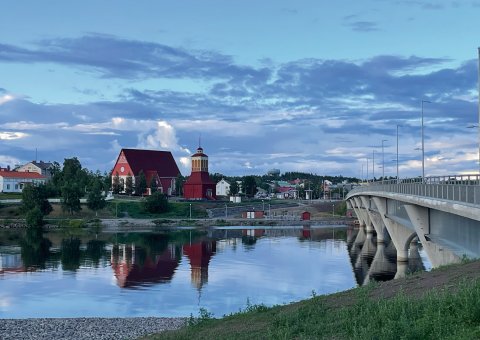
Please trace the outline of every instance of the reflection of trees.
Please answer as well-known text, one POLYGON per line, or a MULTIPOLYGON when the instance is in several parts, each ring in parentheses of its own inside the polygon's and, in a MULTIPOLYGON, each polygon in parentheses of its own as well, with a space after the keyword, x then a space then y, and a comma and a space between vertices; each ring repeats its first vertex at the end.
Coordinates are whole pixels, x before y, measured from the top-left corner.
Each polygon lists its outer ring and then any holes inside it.
POLYGON ((22 261, 25 268, 37 268, 44 269, 47 260, 50 254, 49 250, 52 244, 49 239, 43 237, 43 232, 42 228, 28 228, 25 233, 25 236, 20 240, 21 254, 22 261))
POLYGON ((104 254, 105 241, 97 240, 91 240, 87 242, 86 254, 91 260, 94 266, 94 267, 98 267, 100 260, 104 254))
POLYGON ((79 238, 75 238, 71 237, 73 238, 62 239, 61 248, 61 261, 63 270, 67 270, 76 271, 80 266, 80 260, 81 256, 80 247, 81 242, 79 238))
POLYGON ((246 247, 247 248, 253 248, 257 240, 257 238, 253 236, 242 236, 242 242, 246 247))

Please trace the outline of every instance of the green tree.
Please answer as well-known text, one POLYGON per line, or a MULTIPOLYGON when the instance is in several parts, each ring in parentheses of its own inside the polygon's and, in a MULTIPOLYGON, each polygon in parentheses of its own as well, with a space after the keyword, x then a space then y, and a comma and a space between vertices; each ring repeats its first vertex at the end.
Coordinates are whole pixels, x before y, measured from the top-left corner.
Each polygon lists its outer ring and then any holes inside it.
POLYGON ((253 197, 256 193, 256 181, 254 176, 245 176, 243 180, 243 183, 244 191, 247 197, 253 197))
POLYGON ((48 200, 48 191, 45 185, 30 185, 25 186, 22 192, 22 209, 24 212, 28 212, 37 207, 38 207, 42 215, 47 215, 52 211, 52 207, 48 200))
POLYGON ((175 192, 177 196, 182 196, 183 194, 183 186, 186 180, 186 178, 179 173, 175 181, 175 192))
POLYGON ((106 206, 106 202, 104 197, 102 193, 102 184, 98 179, 98 181, 94 183, 87 197, 87 204, 88 208, 94 211, 95 211, 96 216, 98 216, 98 210, 102 209, 106 206))
POLYGON ((39 207, 35 207, 26 213, 26 223, 28 227, 39 227, 43 225, 43 216, 44 216, 39 207))
POLYGON ((114 194, 119 194, 121 190, 120 180, 118 172, 116 172, 115 176, 113 178, 112 190, 114 194))
POLYGON ((63 186, 62 191, 62 195, 61 206, 64 211, 68 211, 72 214, 81 210, 80 199, 82 192, 78 185, 74 183, 68 183, 63 186))
POLYGON ((230 185, 229 194, 233 196, 237 195, 239 192, 239 188, 238 183, 234 180, 232 180, 230 185))
POLYGON ((133 186, 133 181, 132 177, 130 173, 129 172, 125 180, 125 193, 129 195, 131 195, 132 194, 134 189, 133 186))
POLYGON ((147 186, 146 178, 144 173, 143 170, 140 170, 139 175, 136 177, 135 182, 135 194, 141 196, 143 195, 146 190, 147 186))
POLYGON ((103 177, 103 190, 106 192, 110 191, 112 188, 112 177, 111 173, 104 172, 103 177))
POLYGON ((158 189, 157 180, 155 176, 152 176, 150 183, 150 188, 151 194, 152 194, 158 191, 158 189))
POLYGON ((157 191, 151 195, 146 198, 144 204, 144 209, 149 212, 152 213, 161 213, 166 212, 169 210, 169 206, 167 196, 157 191))

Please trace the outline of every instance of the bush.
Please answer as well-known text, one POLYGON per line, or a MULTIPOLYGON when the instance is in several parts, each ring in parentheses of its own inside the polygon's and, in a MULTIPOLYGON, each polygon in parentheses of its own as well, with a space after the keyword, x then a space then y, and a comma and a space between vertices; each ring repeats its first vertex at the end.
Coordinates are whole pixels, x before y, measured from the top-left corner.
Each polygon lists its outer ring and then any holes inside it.
POLYGON ((162 193, 157 191, 150 196, 148 196, 145 200, 144 204, 144 208, 147 212, 152 213, 163 213, 168 211, 169 210, 169 206, 167 196, 162 193))
POLYGON ((42 226, 43 224, 43 214, 39 207, 35 207, 27 212, 26 217, 26 223, 28 227, 35 227, 42 226))

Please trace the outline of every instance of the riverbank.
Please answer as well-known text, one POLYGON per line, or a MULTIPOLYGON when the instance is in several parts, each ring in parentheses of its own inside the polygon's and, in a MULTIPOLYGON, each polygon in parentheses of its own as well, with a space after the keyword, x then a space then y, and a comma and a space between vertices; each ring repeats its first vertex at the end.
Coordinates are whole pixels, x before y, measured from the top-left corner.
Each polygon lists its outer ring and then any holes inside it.
POLYGON ((431 271, 414 274, 404 278, 381 283, 374 283, 367 286, 335 294, 317 297, 288 305, 269 308, 262 306, 249 306, 247 311, 219 319, 212 319, 205 310, 203 318, 198 324, 175 331, 148 337, 145 339, 247 339, 258 338, 357 339, 396 339, 401 338, 414 339, 463 339, 480 338, 480 305, 480 260, 470 263, 448 266, 431 271))

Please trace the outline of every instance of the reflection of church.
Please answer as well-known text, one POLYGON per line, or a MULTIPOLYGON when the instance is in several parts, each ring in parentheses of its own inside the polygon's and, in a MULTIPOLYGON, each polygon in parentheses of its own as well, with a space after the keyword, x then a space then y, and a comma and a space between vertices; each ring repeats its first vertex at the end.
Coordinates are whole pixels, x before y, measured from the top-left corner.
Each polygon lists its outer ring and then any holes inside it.
POLYGON ((183 252, 188 258, 190 263, 191 269, 191 279, 192 283, 199 291, 208 281, 208 268, 211 257, 215 254, 216 250, 216 241, 213 240, 209 241, 203 241, 191 244, 187 244, 183 246, 183 252))
POLYGON ((144 250, 132 244, 120 244, 113 247, 111 255, 111 263, 118 285, 123 288, 132 287, 148 283, 163 283, 171 281, 179 262, 177 255, 177 249, 173 244, 169 244, 167 248, 163 253, 150 255, 145 254, 144 250))

